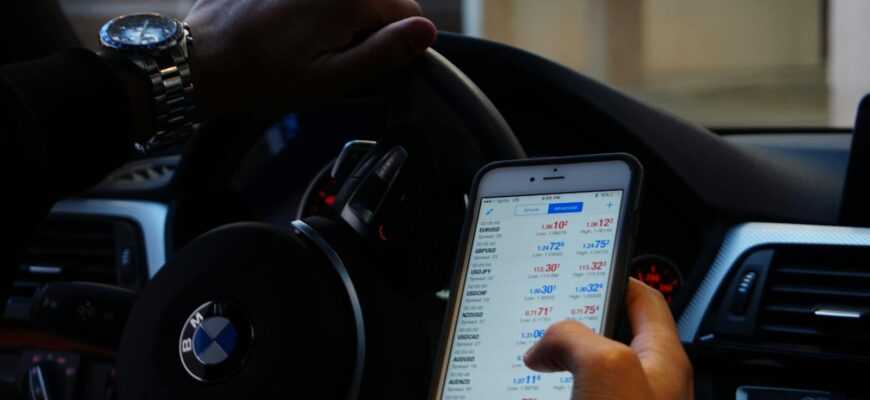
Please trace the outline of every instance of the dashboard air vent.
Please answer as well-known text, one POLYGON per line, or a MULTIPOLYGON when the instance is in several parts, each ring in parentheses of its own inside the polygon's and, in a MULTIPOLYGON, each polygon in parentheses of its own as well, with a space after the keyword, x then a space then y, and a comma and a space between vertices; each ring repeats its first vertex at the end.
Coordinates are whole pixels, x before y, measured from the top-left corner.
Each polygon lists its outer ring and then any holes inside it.
POLYGON ((868 349, 863 352, 870 354, 870 349, 859 345, 870 344, 870 268, 870 247, 846 246, 782 246, 776 248, 771 264, 756 323, 756 337, 769 344, 809 347, 817 350, 854 352, 856 348, 868 349))
POLYGON ((164 188, 169 184, 178 168, 180 160, 180 156, 167 156, 165 157, 153 158, 133 162, 125 165, 113 172, 108 176, 94 189, 98 192, 103 191, 108 191, 113 193, 122 192, 150 191, 157 190, 164 188))
POLYGON ((140 229, 136 224, 123 219, 70 215, 51 215, 38 228, 17 271, 13 295, 28 298, 44 283, 62 281, 80 281, 104 283, 134 289, 142 288, 147 278, 147 273, 140 229))
POLYGON ((115 177, 116 181, 141 182, 157 180, 169 179, 175 171, 175 165, 165 164, 156 164, 152 165, 147 165, 127 171, 115 177))

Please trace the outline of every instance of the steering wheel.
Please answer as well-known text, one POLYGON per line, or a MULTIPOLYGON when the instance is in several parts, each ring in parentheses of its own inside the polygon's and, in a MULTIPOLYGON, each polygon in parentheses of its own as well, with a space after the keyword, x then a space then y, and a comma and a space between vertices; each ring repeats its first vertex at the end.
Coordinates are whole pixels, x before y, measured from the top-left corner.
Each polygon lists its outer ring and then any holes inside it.
MULTIPOLYGON (((399 207, 427 217, 417 224, 404 222, 411 230, 399 234, 417 237, 415 245, 403 245, 407 255, 418 252, 418 243, 439 239, 430 232, 453 232, 452 238, 458 238, 459 224, 430 228, 442 214, 431 206, 434 197, 466 193, 473 173, 485 161, 526 157, 525 153, 507 123, 489 100, 462 72, 434 50, 429 50, 405 75, 394 80, 384 99, 389 109, 384 137, 355 162, 339 159, 346 174, 333 216, 308 217, 284 227, 249 222, 234 223, 208 231, 179 250, 142 292, 127 322, 118 353, 118 383, 121 399, 207 399, 268 398, 310 394, 322 399, 422 397, 427 393, 430 347, 415 338, 421 335, 420 313, 407 282, 416 279, 411 266, 398 278, 384 266, 397 249, 384 244, 383 224, 399 207), (410 372, 420 375, 415 381, 399 379, 410 372), (433 173, 456 179, 433 180, 433 173)), ((440 246, 455 249, 456 240, 446 239, 440 246)), ((196 201, 208 201, 208 193, 201 193, 196 201)))

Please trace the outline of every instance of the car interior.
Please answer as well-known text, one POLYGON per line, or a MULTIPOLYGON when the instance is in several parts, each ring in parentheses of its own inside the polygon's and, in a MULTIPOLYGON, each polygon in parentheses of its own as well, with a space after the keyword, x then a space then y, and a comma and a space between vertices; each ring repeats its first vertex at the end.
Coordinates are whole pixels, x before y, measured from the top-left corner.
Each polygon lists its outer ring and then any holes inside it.
MULTIPOLYGON (((20 264, 0 324, 0 392, 3 398, 66 399, 248 398, 270 393, 327 398, 423 399, 429 396, 472 179, 483 165, 498 160, 624 152, 639 158, 645 169, 640 218, 629 274, 661 291, 670 304, 681 340, 694 366, 695 399, 798 399, 869 398, 870 392, 858 377, 869 363, 870 271, 863 264, 870 253, 867 176, 870 171, 870 102, 851 101, 845 124, 790 122, 782 115, 759 125, 760 113, 744 123, 707 122, 654 97, 636 93, 523 46, 459 28, 461 6, 451 20, 459 33, 441 32, 433 49, 407 69, 349 97, 310 109, 289 112, 278 121, 232 117, 208 122, 189 143, 132 160, 89 190, 58 202, 39 226, 20 264), (229 298, 246 305, 245 317, 258 328, 247 360, 237 362, 238 378, 208 385, 191 379, 178 361, 179 331, 199 304, 215 298, 229 298)), ((824 16, 839 15, 833 1, 807 1, 824 16)), ((618 338, 631 339, 627 323, 621 323, 618 338)), ((820 30, 838 33, 829 17, 820 30)), ((789 102, 788 95, 765 101, 789 102)))

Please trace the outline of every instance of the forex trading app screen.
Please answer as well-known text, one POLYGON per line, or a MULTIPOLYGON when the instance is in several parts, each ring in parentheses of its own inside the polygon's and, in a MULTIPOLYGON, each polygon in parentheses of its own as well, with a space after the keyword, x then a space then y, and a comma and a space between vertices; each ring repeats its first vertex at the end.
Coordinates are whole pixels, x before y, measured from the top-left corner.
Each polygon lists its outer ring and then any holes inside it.
POLYGON ((595 331, 600 331, 607 293, 623 193, 619 191, 592 192, 488 198, 482 198, 460 300, 459 313, 451 344, 446 378, 441 398, 447 400, 529 399, 552 400, 568 400, 572 383, 570 373, 543 374, 532 371, 523 364, 523 355, 553 323, 567 319, 577 320, 595 331))

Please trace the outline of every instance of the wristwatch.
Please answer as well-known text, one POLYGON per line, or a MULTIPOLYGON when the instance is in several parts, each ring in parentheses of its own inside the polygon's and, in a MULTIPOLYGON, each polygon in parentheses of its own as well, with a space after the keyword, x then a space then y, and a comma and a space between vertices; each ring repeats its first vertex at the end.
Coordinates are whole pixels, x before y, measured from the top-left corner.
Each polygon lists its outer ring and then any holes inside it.
POLYGON ((104 52, 127 61, 146 79, 151 91, 151 115, 153 115, 153 135, 135 140, 137 149, 145 151, 177 144, 188 138, 197 129, 196 108, 193 100, 194 88, 191 77, 190 56, 189 50, 193 44, 193 38, 188 26, 179 20, 154 13, 119 16, 104 24, 100 31, 100 41, 104 52))

